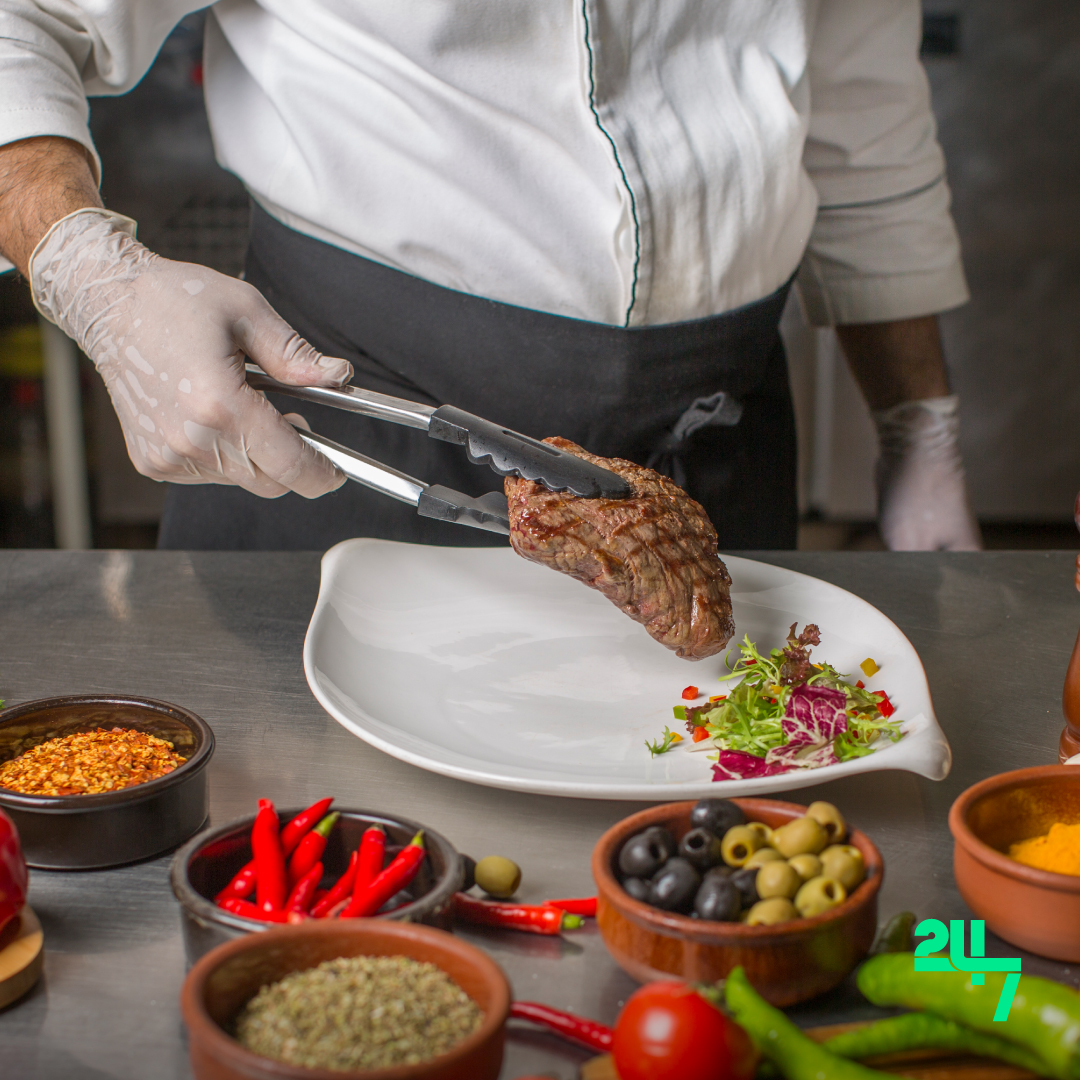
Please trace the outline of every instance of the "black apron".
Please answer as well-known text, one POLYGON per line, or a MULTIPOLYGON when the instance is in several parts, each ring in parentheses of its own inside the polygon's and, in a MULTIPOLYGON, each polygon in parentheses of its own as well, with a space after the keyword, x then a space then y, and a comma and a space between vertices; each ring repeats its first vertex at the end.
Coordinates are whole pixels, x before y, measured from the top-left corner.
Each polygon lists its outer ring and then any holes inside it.
MULTIPOLYGON (((359 257, 290 229, 256 206, 244 275, 294 328, 322 352, 352 361, 355 385, 437 406, 448 403, 533 437, 565 436, 597 454, 648 464, 670 475, 704 506, 719 534, 721 549, 793 548, 796 540, 796 440, 785 355, 777 328, 789 286, 751 305, 711 318, 643 328, 621 328, 538 312, 456 292, 359 257)), ((291 493, 269 501, 232 486, 169 486, 158 546, 171 549, 322 550, 346 538, 365 536, 447 546, 505 545, 498 535, 417 516, 415 509, 349 481, 335 493, 310 501, 291 493)), ((271 394, 279 410, 302 413, 315 431, 423 480, 477 495, 501 488, 502 480, 486 467, 469 464, 463 448, 431 439, 423 432, 271 394)))

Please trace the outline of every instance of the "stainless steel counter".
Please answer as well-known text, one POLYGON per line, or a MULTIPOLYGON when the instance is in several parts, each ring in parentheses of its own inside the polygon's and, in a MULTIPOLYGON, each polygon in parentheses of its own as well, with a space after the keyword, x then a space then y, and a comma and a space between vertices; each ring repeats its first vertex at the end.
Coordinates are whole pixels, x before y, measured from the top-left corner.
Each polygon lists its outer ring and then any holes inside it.
MULTIPOLYGON (((344 804, 382 809, 431 823, 467 854, 509 854, 525 868, 524 899, 590 894, 589 852, 603 829, 641 804, 558 799, 486 789, 420 771, 369 748, 326 716, 307 690, 301 666, 302 637, 317 594, 320 561, 314 554, 0 552, 0 691, 9 703, 70 692, 128 692, 171 700, 198 712, 213 726, 219 742, 210 770, 212 821, 221 822, 250 812, 258 795, 296 806, 331 793, 344 804)), ((1080 619, 1071 553, 940 555, 769 553, 767 560, 818 576, 866 597, 900 625, 924 659, 937 712, 956 754, 952 776, 936 784, 902 773, 871 774, 813 789, 814 796, 833 800, 881 846, 888 867, 880 904, 882 919, 901 908, 944 919, 968 915, 954 888, 946 814, 960 790, 992 772, 1056 761, 1062 678, 1080 619)), ((93 873, 32 872, 31 901, 45 928, 46 976, 28 998, 0 1013, 0 1077, 22 1080, 163 1080, 189 1076, 177 1001, 184 970, 177 908, 167 882, 169 856, 132 867, 93 873)), ((591 930, 556 940, 499 932, 469 933, 505 967, 518 997, 541 1000, 610 1022, 634 985, 608 958, 598 935, 591 930)), ((540 1033, 514 1033, 503 1077, 540 1073, 570 1080, 584 1057, 540 1033)), ((795 1012, 802 1024, 871 1014, 850 985, 795 1012)), ((1023 969, 1076 982, 1073 970, 1025 956, 1023 969)), ((989 951, 1015 956, 1014 948, 988 940, 989 951)))

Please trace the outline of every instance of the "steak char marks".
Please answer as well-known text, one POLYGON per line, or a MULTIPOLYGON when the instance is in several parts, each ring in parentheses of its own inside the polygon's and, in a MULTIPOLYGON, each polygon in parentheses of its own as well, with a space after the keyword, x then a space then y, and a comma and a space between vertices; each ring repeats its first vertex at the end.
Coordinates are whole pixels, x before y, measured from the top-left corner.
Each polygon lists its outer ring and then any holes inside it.
POLYGON ((549 490, 533 481, 508 476, 505 482, 513 547, 520 556, 569 575, 599 591, 663 645, 687 659, 702 659, 722 651, 734 633, 728 571, 717 553, 717 535, 703 508, 667 477, 626 460, 594 456, 568 440, 552 436, 546 442, 623 476, 633 490, 628 499, 588 499, 549 490))

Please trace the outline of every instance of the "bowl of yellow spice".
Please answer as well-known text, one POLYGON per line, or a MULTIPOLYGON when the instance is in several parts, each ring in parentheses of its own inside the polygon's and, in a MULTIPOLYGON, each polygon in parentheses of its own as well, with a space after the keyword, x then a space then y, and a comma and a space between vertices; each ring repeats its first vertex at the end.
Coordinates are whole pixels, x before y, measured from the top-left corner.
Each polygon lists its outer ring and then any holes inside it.
POLYGON ((1080 961, 1080 767, 1051 765, 1004 772, 975 784, 960 795, 950 810, 949 823, 954 839, 954 873, 958 888, 967 905, 1000 937, 1033 953, 1061 961, 1080 961))
POLYGON ((28 866, 44 869, 96 869, 126 864, 157 855, 182 843, 201 828, 208 814, 207 766, 214 750, 214 735, 205 721, 185 708, 153 699, 115 695, 75 695, 30 701, 0 711, 0 806, 17 825, 28 866))

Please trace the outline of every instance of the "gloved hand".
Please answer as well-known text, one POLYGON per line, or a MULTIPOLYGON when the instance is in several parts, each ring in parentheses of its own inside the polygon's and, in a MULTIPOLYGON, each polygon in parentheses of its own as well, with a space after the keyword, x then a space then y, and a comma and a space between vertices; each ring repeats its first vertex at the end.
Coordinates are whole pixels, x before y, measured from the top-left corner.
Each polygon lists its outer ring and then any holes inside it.
POLYGON ((130 457, 141 474, 175 483, 235 483, 260 496, 275 497, 291 490, 311 499, 337 488, 346 478, 323 456, 308 446, 263 395, 247 386, 243 367, 247 357, 282 383, 337 386, 347 382, 353 371, 347 360, 323 357, 279 317, 255 288, 202 266, 172 261, 157 256, 133 239, 135 222, 106 210, 83 209, 56 222, 36 247, 28 270, 36 308, 78 343, 103 376, 122 425, 130 457))
POLYGON ((958 442, 958 399, 955 395, 903 403, 887 410, 872 412, 881 445, 877 473, 879 527, 889 550, 981 550, 980 530, 970 507, 958 442))

